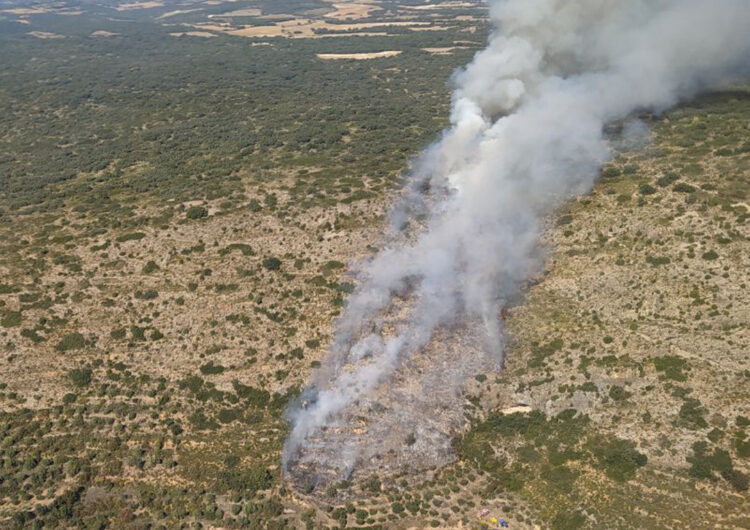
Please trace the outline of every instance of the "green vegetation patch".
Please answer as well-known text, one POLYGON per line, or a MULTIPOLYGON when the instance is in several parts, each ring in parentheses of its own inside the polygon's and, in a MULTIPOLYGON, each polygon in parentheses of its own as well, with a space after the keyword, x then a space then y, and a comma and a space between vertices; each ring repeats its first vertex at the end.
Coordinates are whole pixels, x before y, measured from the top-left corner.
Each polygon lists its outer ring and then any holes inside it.
POLYGON ((82 349, 86 346, 86 339, 81 333, 77 332, 73 332, 63 336, 60 342, 56 346, 56 350, 60 352, 65 352, 82 349))

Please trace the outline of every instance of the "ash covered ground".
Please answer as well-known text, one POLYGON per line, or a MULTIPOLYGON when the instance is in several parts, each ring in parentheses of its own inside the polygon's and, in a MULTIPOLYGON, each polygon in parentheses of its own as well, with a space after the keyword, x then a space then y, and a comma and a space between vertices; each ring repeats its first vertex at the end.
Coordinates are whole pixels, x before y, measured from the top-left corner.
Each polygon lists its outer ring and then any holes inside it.
MULTIPOLYGON (((502 361, 487 351, 482 322, 472 322, 441 328, 426 347, 403 362, 390 380, 382 384, 370 395, 362 396, 309 438, 289 459, 285 477, 302 493, 323 497, 329 487, 343 481, 360 482, 376 476, 380 479, 417 477, 421 480, 432 471, 453 462, 456 457, 451 445, 455 436, 469 425, 465 412, 467 401, 465 390, 475 380, 470 376, 499 372, 502 361)), ((355 370, 368 361, 366 357, 359 360, 350 359, 342 370, 355 370)), ((384 336, 406 316, 402 314, 383 325, 384 336)))

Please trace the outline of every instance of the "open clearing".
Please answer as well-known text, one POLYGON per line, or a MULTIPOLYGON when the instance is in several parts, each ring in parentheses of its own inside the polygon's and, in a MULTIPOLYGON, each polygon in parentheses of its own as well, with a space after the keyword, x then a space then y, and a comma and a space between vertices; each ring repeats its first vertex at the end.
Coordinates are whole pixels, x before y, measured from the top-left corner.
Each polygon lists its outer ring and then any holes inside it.
POLYGON ((216 37, 217 35, 213 33, 201 31, 190 31, 186 32, 182 32, 170 33, 171 36, 178 37, 187 36, 203 38, 207 38, 216 37))
POLYGON ((447 55, 451 54, 455 50, 461 48, 457 46, 453 46, 451 47, 442 47, 426 48, 422 48, 423 51, 436 55, 447 55))
POLYGON ((210 26, 202 24, 194 26, 226 32, 231 35, 251 38, 256 37, 312 38, 333 34, 328 32, 336 32, 337 36, 357 35, 358 30, 369 29, 386 29, 390 27, 407 27, 412 30, 426 26, 430 26, 430 22, 381 22, 350 24, 331 24, 320 20, 302 19, 284 21, 268 26, 249 26, 239 29, 234 29, 228 26, 210 26))
POLYGON ((346 20, 356 20, 369 17, 374 12, 381 10, 381 7, 373 4, 363 3, 334 3, 333 6, 336 10, 335 12, 327 14, 326 18, 334 19, 343 21, 346 20))
POLYGON ((392 50, 388 51, 369 53, 334 54, 315 54, 319 59, 326 60, 339 60, 344 59, 361 60, 365 60, 379 58, 392 57, 400 55, 403 51, 392 50))
POLYGON ((57 34, 49 32, 39 31, 30 31, 29 34, 40 39, 61 39, 66 37, 63 35, 57 34))
MULTIPOLYGON (((192 12, 201 11, 199 7, 198 9, 190 9, 178 10, 170 11, 156 17, 156 20, 161 20, 167 18, 176 16, 182 14, 187 14, 192 12)), ((209 17, 210 19, 210 14, 209 17)))
POLYGON ((242 9, 225 13, 208 15, 208 18, 221 18, 244 17, 259 17, 262 13, 261 9, 255 8, 249 8, 247 9, 242 9))
POLYGON ((143 9, 148 9, 162 7, 165 5, 162 2, 158 1, 146 1, 142 2, 138 2, 121 4, 115 8, 119 11, 125 11, 143 9))

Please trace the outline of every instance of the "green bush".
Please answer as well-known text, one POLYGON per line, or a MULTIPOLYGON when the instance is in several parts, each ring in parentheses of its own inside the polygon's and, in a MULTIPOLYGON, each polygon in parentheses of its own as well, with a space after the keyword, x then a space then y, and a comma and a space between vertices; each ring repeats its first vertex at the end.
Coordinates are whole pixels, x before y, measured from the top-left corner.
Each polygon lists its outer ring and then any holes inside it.
POLYGON ((141 232, 132 232, 134 233, 129 233, 118 236, 116 239, 117 242, 124 242, 140 240, 146 237, 146 234, 141 232))
POLYGON ((255 252, 251 246, 246 244, 238 243, 233 243, 222 249, 218 252, 221 256, 225 256, 235 250, 240 251, 243 256, 254 256, 255 252))
POLYGON ((272 257, 268 257, 262 261, 263 267, 270 271, 275 271, 280 269, 282 262, 278 258, 272 257))
POLYGON ((212 360, 200 367, 200 371, 205 375, 211 375, 220 374, 225 371, 225 367, 221 365, 215 365, 212 360))
POLYGON ((219 412, 217 417, 220 422, 226 424, 235 421, 241 417, 241 413, 236 409, 223 409, 219 412))
POLYGON ((702 259, 709 261, 717 260, 719 256, 715 251, 711 250, 702 255, 702 259))
POLYGON ((153 260, 149 260, 145 265, 142 270, 142 273, 146 274, 150 274, 160 269, 160 268, 153 260))
POLYGON ((68 374, 69 377, 75 386, 80 387, 84 387, 89 385, 92 379, 92 370, 89 368, 83 368, 79 369, 74 369, 69 371, 68 374))
POLYGON ((747 475, 739 471, 734 469, 729 469, 731 470, 722 471, 721 476, 737 491, 741 492, 748 491, 750 483, 747 475))
POLYGON ((622 386, 616 385, 610 386, 609 396, 612 400, 617 401, 623 401, 627 399, 633 395, 629 392, 627 392, 622 386))
POLYGON ((204 218, 208 216, 208 212, 206 208, 199 206, 190 206, 186 211, 186 218, 193 220, 204 218))
POLYGON ((704 417, 706 411, 702 406, 699 400, 692 398, 687 398, 681 407, 679 413, 680 424, 690 429, 698 429, 707 427, 708 424, 704 417))
POLYGON ((719 473, 736 491, 746 491, 748 488, 748 477, 744 474, 734 469, 732 459, 728 452, 719 448, 715 448, 712 453, 708 453, 708 443, 700 441, 693 444, 693 454, 686 459, 691 465, 689 473, 693 478, 704 480, 716 480, 715 473, 719 473))
POLYGON ((632 441, 613 438, 608 439, 601 439, 591 443, 591 449, 598 462, 598 468, 604 471, 607 476, 618 482, 623 482, 630 479, 634 476, 637 469, 646 465, 648 460, 646 456, 636 450, 635 446, 632 441))
POLYGON ((73 350, 77 350, 85 347, 86 343, 85 339, 83 335, 77 332, 73 332, 63 336, 62 340, 56 345, 56 350, 60 352, 65 352, 73 350))
POLYGON ((676 381, 683 382, 687 380, 687 376, 684 372, 688 366, 686 360, 678 356, 672 355, 668 355, 654 358, 653 362, 656 370, 663 373, 665 378, 676 381))
POLYGON ((666 187, 677 181, 679 177, 673 173, 666 173, 656 181, 656 184, 661 187, 666 187))
POLYGON ((684 183, 678 183, 672 188, 674 192, 687 193, 693 193, 697 190, 694 186, 684 183))
POLYGON ((15 327, 20 325, 23 319, 22 312, 20 311, 6 311, 3 316, 2 320, 0 320, 0 324, 4 327, 15 327))
POLYGON ((646 262, 655 267, 668 264, 672 261, 669 257, 664 257, 648 256, 646 258, 646 262))

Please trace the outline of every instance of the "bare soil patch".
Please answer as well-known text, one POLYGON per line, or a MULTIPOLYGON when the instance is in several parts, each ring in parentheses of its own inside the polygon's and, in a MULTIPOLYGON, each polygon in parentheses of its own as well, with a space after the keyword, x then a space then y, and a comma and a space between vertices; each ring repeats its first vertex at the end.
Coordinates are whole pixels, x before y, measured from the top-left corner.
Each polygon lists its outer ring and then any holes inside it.
POLYGON ((182 32, 170 33, 170 35, 176 37, 187 36, 203 38, 207 38, 216 37, 217 35, 213 33, 201 31, 190 31, 186 32, 182 32))
POLYGON ((39 31, 32 31, 28 33, 35 37, 42 39, 61 39, 66 37, 63 35, 57 34, 49 32, 39 31))
POLYGON ((147 9, 159 7, 163 7, 165 5, 159 1, 144 1, 142 2, 137 2, 122 4, 118 5, 115 9, 119 11, 123 11, 143 9, 147 9))
POLYGON ((372 13, 382 9, 380 6, 368 3, 333 3, 332 5, 337 10, 332 13, 327 14, 326 18, 334 19, 343 21, 348 20, 357 20, 370 17, 372 13))
POLYGON ((319 59, 326 60, 339 60, 343 59, 362 60, 374 59, 379 58, 392 57, 400 55, 403 52, 399 50, 390 50, 381 52, 365 53, 339 54, 315 54, 319 59))

